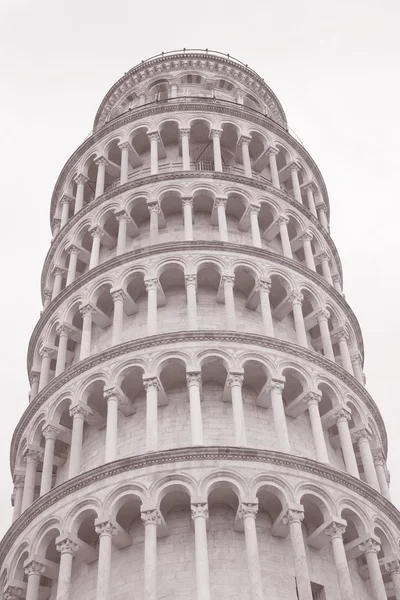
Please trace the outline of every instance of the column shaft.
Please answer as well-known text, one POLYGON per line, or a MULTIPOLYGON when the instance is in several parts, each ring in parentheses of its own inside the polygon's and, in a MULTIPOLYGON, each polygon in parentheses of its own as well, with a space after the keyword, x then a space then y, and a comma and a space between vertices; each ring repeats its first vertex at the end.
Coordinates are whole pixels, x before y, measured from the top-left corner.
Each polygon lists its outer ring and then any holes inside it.
POLYGON ((348 425, 348 421, 351 417, 350 413, 344 410, 340 410, 336 414, 338 431, 345 465, 347 472, 357 478, 359 478, 359 473, 357 463, 354 452, 353 445, 348 425))
POLYGON ((251 600, 264 600, 261 572, 260 566, 256 528, 256 522, 257 504, 243 503, 240 509, 240 516, 243 518, 247 560, 247 565, 249 574, 250 586, 251 600))
POLYGON ((225 305, 227 324, 227 328, 231 330, 236 330, 236 323, 235 306, 233 290, 234 282, 234 276, 222 276, 223 283, 224 287, 224 295, 225 305))
POLYGON ((329 330, 328 319, 330 315, 328 311, 324 310, 320 310, 316 315, 319 325, 324 356, 329 359, 333 361, 335 360, 333 350, 330 332, 329 330))
POLYGON ((307 403, 309 415, 316 455, 317 461, 323 462, 329 464, 329 462, 326 445, 318 404, 321 399, 321 395, 316 393, 310 392, 307 403))
POLYGON ((191 441, 193 446, 203 445, 203 436, 202 417, 200 393, 200 389, 201 373, 187 373, 186 377, 189 394, 190 411, 191 431, 191 441))
POLYGON ((223 131, 215 130, 211 131, 213 146, 214 168, 215 172, 223 172, 222 162, 220 142, 220 138, 223 131))
POLYGON ((376 490, 380 491, 379 484, 375 468, 369 440, 370 440, 369 434, 364 430, 357 433, 356 437, 358 444, 365 476, 367 483, 376 490))
POLYGON ((263 321, 264 331, 265 335, 272 337, 275 336, 272 316, 269 296, 271 287, 271 283, 269 281, 261 280, 258 283, 260 298, 261 312, 263 321))
POLYGON ((301 522, 304 518, 304 514, 289 509, 287 519, 290 529, 290 534, 294 556, 294 562, 298 596, 299 600, 313 600, 312 596, 309 571, 307 558, 305 550, 303 535, 302 533, 301 522))
POLYGON ((345 530, 344 525, 334 522, 327 533, 331 538, 332 549, 339 587, 341 596, 341 600, 356 600, 353 589, 346 555, 343 543, 342 535, 345 530))
POLYGON ((280 217, 278 220, 282 247, 283 255, 288 258, 293 258, 290 241, 287 228, 287 224, 289 219, 286 217, 280 217))
POLYGON ((73 246, 68 250, 70 257, 69 264, 68 268, 66 286, 70 285, 75 279, 76 277, 77 261, 78 259, 79 249, 73 246))
POLYGON ((253 246, 261 248, 262 246, 260 231, 259 225, 258 221, 259 207, 250 207, 250 221, 252 236, 253 246))
POLYGON ((100 540, 99 547, 98 568, 97 581, 96 600, 109 600, 110 596, 111 566, 111 560, 112 536, 116 529, 109 522, 94 526, 99 536, 100 540))
POLYGON ((157 600, 157 526, 160 522, 160 518, 156 510, 150 510, 141 512, 141 516, 145 527, 144 554, 144 600, 157 600))
POLYGON ((146 451, 148 452, 157 451, 158 443, 158 393, 159 385, 156 378, 150 378, 143 381, 146 392, 146 451))
POLYGON ((191 197, 182 198, 183 209, 184 229, 184 233, 185 241, 193 241, 193 220, 192 211, 193 201, 191 197))
POLYGON ((104 193, 105 185, 105 179, 107 160, 102 157, 96 161, 96 165, 98 166, 96 182, 95 193, 95 199, 104 193))
POLYGON ((294 196, 295 199, 300 203, 302 203, 302 199, 301 192, 299 184, 298 175, 298 168, 294 165, 291 169, 291 177, 294 196))
POLYGON ((308 348, 308 344, 307 337, 302 309, 303 294, 297 292, 293 292, 288 300, 292 303, 293 316, 295 329, 296 332, 297 344, 306 348, 308 348))
POLYGON ((113 393, 107 396, 105 391, 105 395, 107 398, 107 419, 106 432, 105 455, 105 462, 110 462, 116 460, 117 456, 118 427, 118 397, 113 393))
POLYGON ((67 352, 68 338, 70 331, 66 326, 60 326, 58 330, 59 338, 59 343, 57 357, 55 373, 55 378, 59 375, 65 370, 66 364, 67 352))
POLYGON ((243 376, 238 374, 230 374, 228 377, 228 382, 231 387, 232 408, 235 436, 235 445, 242 447, 246 446, 246 433, 244 417, 243 405, 242 390, 243 376))
POLYGON ((220 240, 224 242, 228 242, 228 233, 226 215, 225 209, 226 205, 226 199, 222 198, 217 198, 216 201, 217 213, 219 230, 220 240))
POLYGON ((121 150, 121 154, 120 173, 120 186, 128 182, 129 164, 129 145, 127 141, 123 143, 118 145, 121 150))
POLYGON ((128 215, 124 211, 120 211, 116 216, 118 223, 118 231, 117 244, 116 255, 119 256, 126 252, 127 229, 128 219, 128 215))
POLYGON ((69 460, 69 468, 68 477, 69 479, 80 474, 81 466, 81 459, 84 425, 84 420, 87 413, 84 408, 78 405, 70 408, 70 414, 73 418, 70 453, 69 460))
POLYGON ((158 172, 158 144, 160 139, 158 133, 154 132, 149 134, 150 143, 151 147, 150 150, 151 158, 150 156, 151 168, 151 174, 157 174, 158 172))
POLYGON ((150 280, 145 280, 145 284, 148 295, 147 310, 147 317, 148 335, 155 335, 157 332, 157 295, 158 281, 155 279, 148 279, 150 280))
POLYGON ((271 148, 270 148, 268 153, 269 157, 269 163, 270 167, 272 184, 276 189, 280 189, 280 184, 278 171, 277 166, 276 157, 277 151, 271 148))
POLYGON ((287 453, 290 453, 290 446, 286 422, 286 417, 283 404, 282 394, 284 387, 284 380, 278 379, 272 379, 270 387, 271 404, 272 408, 274 422, 274 426, 280 451, 287 453))
POLYGON ((83 317, 82 333, 81 340, 80 357, 80 361, 90 356, 91 350, 92 319, 93 313, 94 311, 90 305, 85 305, 87 306, 81 307, 80 311, 83 317))
POLYGON ((206 504, 192 504, 192 517, 194 522, 195 538, 195 552, 196 576, 197 600, 210 600, 209 566, 208 559, 207 534, 206 527, 206 518, 208 518, 208 510, 206 504))
POLYGON ((54 454, 55 443, 58 432, 58 430, 50 425, 49 425, 43 430, 43 434, 45 438, 45 446, 43 462, 41 483, 40 490, 40 496, 44 495, 51 489, 52 485, 54 454))
POLYGON ((123 327, 124 305, 125 293, 121 290, 112 290, 111 293, 113 299, 114 305, 113 323, 112 336, 112 345, 116 345, 122 342, 123 327))

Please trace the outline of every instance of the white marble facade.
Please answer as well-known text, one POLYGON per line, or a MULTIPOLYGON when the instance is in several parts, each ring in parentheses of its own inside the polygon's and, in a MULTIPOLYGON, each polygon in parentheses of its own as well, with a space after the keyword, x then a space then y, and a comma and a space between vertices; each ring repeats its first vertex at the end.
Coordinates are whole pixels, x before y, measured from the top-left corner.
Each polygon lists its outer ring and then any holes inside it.
POLYGON ((160 55, 133 68, 110 89, 97 112, 92 133, 69 159, 57 180, 51 203, 52 242, 42 272, 43 310, 29 342, 30 403, 16 428, 11 447, 14 522, 0 544, 0 597, 60 600, 356 600, 400 598, 399 514, 390 500, 386 431, 379 410, 364 385, 362 336, 357 319, 343 296, 341 262, 329 232, 329 199, 320 171, 306 150, 289 132, 281 103, 259 75, 238 61, 219 53, 187 51, 160 55))

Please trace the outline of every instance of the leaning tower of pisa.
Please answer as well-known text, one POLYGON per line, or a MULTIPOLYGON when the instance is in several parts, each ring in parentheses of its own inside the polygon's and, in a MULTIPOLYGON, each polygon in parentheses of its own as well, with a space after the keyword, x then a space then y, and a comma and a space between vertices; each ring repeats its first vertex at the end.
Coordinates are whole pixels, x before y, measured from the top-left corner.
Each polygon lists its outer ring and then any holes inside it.
POLYGON ((218 52, 189 50, 161 54, 137 65, 112 86, 97 111, 92 133, 69 158, 56 183, 49 212, 53 237, 42 271, 43 309, 28 346, 30 401, 15 430, 11 446, 14 519, 0 546, 0 596, 5 599, 52 600, 373 600, 400 599, 399 533, 400 515, 390 501, 386 464, 387 438, 380 412, 364 385, 362 336, 356 317, 343 296, 340 258, 329 233, 329 198, 320 171, 302 144, 290 134, 282 105, 263 79, 245 64, 218 52))

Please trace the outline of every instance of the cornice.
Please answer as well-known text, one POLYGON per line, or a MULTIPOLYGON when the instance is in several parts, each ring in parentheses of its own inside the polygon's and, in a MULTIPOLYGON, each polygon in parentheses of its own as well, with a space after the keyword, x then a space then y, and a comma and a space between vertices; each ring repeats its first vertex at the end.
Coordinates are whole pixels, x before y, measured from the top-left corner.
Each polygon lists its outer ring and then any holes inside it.
POLYGON ((288 468, 318 477, 344 487, 346 491, 350 490, 375 506, 378 511, 385 514, 399 530, 400 526, 400 513, 393 504, 364 482, 344 472, 325 464, 306 458, 274 451, 245 448, 212 446, 208 447, 189 447, 163 451, 126 458, 106 464, 79 475, 57 486, 43 496, 34 501, 11 526, 0 543, 0 565, 3 563, 12 546, 18 538, 36 518, 40 517, 44 511, 53 507, 55 503, 75 492, 86 488, 96 482, 100 482, 120 474, 154 466, 195 461, 213 462, 222 461, 235 462, 252 462, 257 464, 288 468))
POLYGON ((181 345, 187 342, 211 342, 216 348, 221 343, 234 343, 256 346, 260 348, 270 349, 300 358, 328 372, 346 384, 358 397, 362 399, 377 424, 382 441, 385 455, 387 455, 387 436, 383 420, 376 404, 365 388, 341 366, 320 354, 302 347, 294 343, 258 334, 243 333, 214 330, 199 330, 195 331, 175 332, 149 336, 114 346, 99 353, 89 357, 68 368, 61 374, 53 379, 32 401, 28 406, 21 417, 15 429, 11 443, 10 458, 11 470, 13 474, 16 457, 16 453, 25 429, 45 402, 49 398, 70 381, 93 368, 106 362, 135 351, 146 351, 150 348, 158 348, 163 345, 173 344, 181 345))
POLYGON ((310 210, 290 196, 270 185, 243 176, 226 173, 208 172, 200 171, 186 172, 182 171, 148 176, 136 179, 113 189, 87 204, 77 214, 72 216, 54 239, 47 253, 43 267, 41 277, 42 295, 44 290, 46 274, 48 270, 57 245, 66 237, 73 227, 77 223, 94 209, 118 196, 145 186, 157 183, 164 183, 168 181, 202 179, 233 182, 269 193, 283 201, 301 213, 312 222, 329 246, 336 263, 341 281, 343 280, 342 267, 340 257, 335 245, 330 235, 310 210))
POLYGON ((360 352, 364 357, 364 349, 361 329, 355 314, 342 295, 322 277, 312 270, 292 259, 287 258, 267 250, 245 245, 214 241, 184 241, 157 244, 122 254, 103 263, 83 274, 61 291, 42 313, 40 318, 34 329, 29 342, 28 349, 27 363, 28 373, 33 363, 33 354, 41 330, 57 308, 74 293, 88 284, 94 278, 125 264, 163 253, 202 250, 208 252, 213 251, 240 254, 266 260, 286 267, 298 273, 312 281, 321 288, 338 304, 351 324, 355 334, 360 352))
POLYGON ((98 129, 103 125, 109 113, 117 102, 136 86, 144 81, 156 76, 168 75, 176 71, 208 71, 211 75, 224 76, 242 84, 266 103, 271 113, 271 118, 282 126, 287 127, 287 120, 282 106, 279 100, 272 90, 256 72, 241 62, 217 52, 211 51, 185 50, 158 55, 140 63, 132 68, 111 87, 105 96, 96 114, 93 128, 98 129))
POLYGON ((125 125, 130 124, 137 120, 162 113, 179 112, 201 112, 203 116, 205 111, 226 114, 234 117, 243 118, 252 123, 260 126, 278 135, 294 148, 310 167, 314 178, 319 187, 328 210, 330 205, 327 189, 320 170, 311 156, 304 147, 282 127, 266 117, 257 116, 245 107, 238 108, 242 105, 232 107, 228 102, 204 99, 200 102, 192 103, 159 103, 155 106, 140 107, 122 115, 87 138, 83 142, 71 156, 65 164, 58 178, 52 195, 50 211, 50 224, 52 223, 58 199, 63 191, 64 182, 70 170, 74 168, 82 155, 95 144, 114 131, 125 125))

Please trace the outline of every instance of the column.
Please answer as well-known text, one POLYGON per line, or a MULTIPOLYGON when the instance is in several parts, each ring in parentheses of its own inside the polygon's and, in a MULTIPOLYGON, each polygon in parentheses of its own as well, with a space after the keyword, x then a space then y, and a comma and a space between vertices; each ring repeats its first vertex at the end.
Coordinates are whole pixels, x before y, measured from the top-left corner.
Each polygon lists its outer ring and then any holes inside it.
POLYGON ((43 428, 42 433, 45 439, 45 444, 40 491, 40 496, 44 495, 51 489, 52 485, 55 443, 60 431, 58 428, 49 424, 43 428))
POLYGON ((362 361, 361 356, 359 352, 357 352, 351 356, 351 360, 353 368, 354 375, 357 380, 363 385, 364 385, 364 381, 362 367, 362 361))
POLYGON ((97 172, 95 192, 95 198, 97 198, 104 193, 105 185, 106 166, 108 165, 108 161, 103 157, 101 157, 94 162, 98 166, 97 172))
POLYGON ((305 257, 306 266, 311 270, 316 271, 311 242, 313 236, 310 231, 306 231, 301 237, 301 240, 303 244, 303 248, 305 257))
POLYGON ((130 220, 130 216, 128 214, 125 210, 115 212, 115 216, 118 223, 118 232, 117 243, 116 256, 120 256, 122 254, 126 252, 127 229, 128 221, 130 220))
POLYGON ((270 147, 267 152, 267 156, 269 157, 269 163, 271 174, 272 185, 277 189, 280 189, 280 184, 278 171, 277 166, 276 157, 279 151, 276 149, 272 147, 270 147))
POLYGON ((319 326, 322 344, 323 352, 324 356, 329 359, 335 361, 334 356, 328 322, 330 315, 329 311, 325 309, 320 309, 316 314, 316 318, 318 322, 319 326))
POLYGON ((371 538, 359 545, 359 549, 365 556, 367 563, 371 584, 373 590, 374 600, 387 600, 387 597, 385 587, 383 580, 377 555, 381 548, 379 543, 372 538, 371 538))
POLYGON ((367 483, 376 490, 380 491, 379 483, 377 477, 370 445, 371 434, 365 429, 357 432, 355 438, 358 443, 362 463, 364 471, 365 478, 367 483))
POLYGON ((272 378, 269 387, 271 401, 271 405, 273 414, 274 426, 278 442, 279 450, 286 453, 290 453, 290 446, 287 428, 286 419, 283 402, 282 395, 285 383, 285 378, 272 378))
POLYGON ((69 413, 72 418, 73 418, 72 429, 71 443, 69 461, 69 468, 68 477, 69 479, 80 474, 81 468, 81 458, 83 438, 84 424, 85 419, 89 412, 81 405, 70 406, 69 413))
POLYGON ((191 430, 191 441, 193 446, 199 446, 203 445, 203 437, 202 416, 200 395, 201 373, 197 372, 190 372, 192 373, 187 373, 186 378, 189 394, 191 430))
POLYGON ((312 432, 317 461, 329 464, 329 462, 324 434, 318 405, 321 400, 321 392, 309 392, 307 395, 307 404, 312 432))
POLYGON ((117 145, 121 151, 120 174, 120 186, 128 182, 129 162, 129 154, 130 146, 129 142, 123 142, 117 145))
POLYGON ((241 503, 239 511, 239 516, 243 519, 244 527, 246 550, 247 560, 247 564, 249 575, 251 600, 263 600, 264 598, 258 549, 258 543, 256 529, 256 517, 258 510, 258 503, 241 503))
POLYGON ((151 132, 147 134, 150 141, 150 155, 151 171, 151 175, 158 174, 158 145, 160 141, 160 137, 158 132, 151 132))
POLYGON ((44 291, 44 298, 43 309, 46 310, 49 305, 51 301, 52 294, 50 290, 46 289, 44 291))
POLYGON ((28 577, 26 592, 25 600, 39 600, 39 596, 40 580, 41 576, 45 571, 45 566, 38 562, 32 560, 32 561, 27 564, 24 569, 25 573, 28 577))
POLYGON ((74 180, 75 180, 77 186, 75 202, 74 214, 76 214, 83 208, 84 200, 84 190, 85 184, 89 181, 88 177, 82 174, 77 174, 74 180))
POLYGON ((39 386, 39 392, 47 385, 49 381, 51 361, 54 353, 52 349, 44 347, 40 350, 40 355, 42 359, 41 364, 39 386))
POLYGON ((333 282, 329 263, 329 256, 327 252, 323 252, 319 254, 317 258, 320 260, 322 268, 323 274, 324 279, 331 285, 333 286, 333 282))
POLYGON ((57 356, 56 366, 55 373, 55 378, 59 375, 64 371, 66 367, 67 349, 68 341, 71 330, 68 326, 64 325, 60 325, 57 329, 57 333, 59 337, 59 342, 57 356))
POLYGON ((327 212, 326 206, 323 204, 317 204, 316 209, 318 214, 318 218, 321 224, 324 228, 325 230, 329 231, 329 229, 326 212, 327 212))
POLYGON ((263 322, 264 334, 268 336, 274 337, 274 330, 271 310, 270 301, 269 297, 271 288, 271 281, 259 279, 257 283, 257 289, 259 293, 262 318, 263 322))
POLYGON ((339 274, 336 274, 332 276, 333 285, 336 291, 340 293, 342 295, 341 281, 340 278, 339 274))
POLYGON ((156 509, 141 511, 141 517, 145 527, 144 544, 144 600, 157 600, 157 527, 161 522, 160 515, 156 509))
POLYGON ((391 562, 384 565, 385 572, 390 574, 390 577, 393 585, 395 596, 395 600, 400 600, 400 561, 397 559, 391 562))
POLYGON ((80 357, 80 361, 90 356, 91 350, 91 344, 92 322, 93 314, 95 313, 95 309, 89 304, 86 305, 79 308, 80 312, 83 318, 82 334, 81 338, 80 357))
POLYGON ((311 213, 316 217, 317 217, 317 213, 315 203, 313 190, 315 185, 313 182, 309 182, 304 188, 306 190, 307 196, 308 206, 311 213))
POLYGON ((379 484, 380 491, 382 495, 390 501, 391 501, 390 491, 389 490, 387 474, 386 467, 386 462, 383 453, 379 452, 374 456, 374 463, 379 484))
POLYGON ((124 307, 124 302, 126 295, 124 291, 122 289, 118 290, 112 290, 110 291, 114 304, 113 324, 112 335, 112 345, 116 345, 122 342, 123 325, 124 307))
POLYGON ((288 258, 293 258, 290 241, 288 233, 287 226, 289 219, 287 216, 280 216, 277 221, 279 226, 280 235, 282 247, 283 255, 288 258))
POLYGON ((54 276, 53 290, 52 295, 52 300, 60 293, 61 289, 63 273, 63 269, 56 267, 53 272, 54 276))
POLYGON ((222 130, 211 129, 210 135, 212 139, 213 147, 214 169, 217 172, 223 172, 222 161, 220 142, 220 139, 222 134, 222 130))
POLYGON ((161 211, 161 209, 158 202, 153 202, 147 205, 150 213, 150 228, 149 232, 150 236, 150 244, 156 244, 158 241, 158 216, 161 211))
POLYGON ((190 156, 189 145, 190 133, 190 129, 180 129, 180 135, 182 150, 182 161, 183 165, 182 166, 184 171, 190 171, 190 156))
POLYGON ((307 337, 302 310, 303 293, 297 291, 293 291, 288 298, 288 300, 292 305, 293 315, 295 328, 297 341, 297 344, 306 348, 308 348, 308 344, 307 337))
POLYGON ((27 449, 24 454, 24 459, 26 462, 26 466, 24 486, 22 501, 21 514, 33 503, 34 498, 36 473, 37 465, 39 461, 40 457, 40 451, 32 449, 27 449))
POLYGON ((348 340, 349 336, 345 329, 341 328, 338 333, 338 337, 342 366, 353 376, 353 369, 349 351, 348 346, 348 340))
POLYGON ((335 413, 336 422, 338 429, 339 435, 346 471, 351 475, 359 479, 359 473, 350 432, 349 429, 348 423, 351 419, 351 413, 346 409, 343 408, 335 413))
POLYGON ((193 197, 182 197, 183 214, 184 226, 184 237, 185 241, 193 241, 193 197))
POLYGON ((69 218, 69 209, 70 205, 73 200, 72 198, 65 195, 61 198, 62 211, 61 215, 60 228, 61 229, 65 226, 69 218))
POLYGON ((326 531, 326 535, 328 535, 331 541, 333 555, 337 576, 341 596, 341 600, 356 600, 353 589, 346 555, 343 542, 343 534, 346 528, 344 524, 339 522, 334 521, 326 531))
POLYGON ((115 388, 104 388, 103 395, 107 402, 107 417, 106 430, 105 453, 105 463, 117 460, 118 432, 118 410, 119 396, 115 388))
POLYGON ((242 153, 242 157, 244 169, 244 176, 251 178, 252 176, 252 172, 250 156, 249 151, 249 144, 251 141, 251 137, 245 136, 241 136, 238 142, 239 145, 241 145, 242 153))
POLYGON ((92 228, 91 227, 90 232, 93 239, 89 265, 89 270, 99 265, 100 248, 101 244, 101 238, 104 234, 103 230, 100 226, 96 226, 92 228))
POLYGON ((97 581, 96 600, 109 600, 110 596, 111 564, 111 558, 112 536, 117 533, 117 529, 109 520, 95 525, 95 530, 98 535, 100 540, 99 545, 98 570, 97 581))
POLYGON ((293 190, 294 198, 300 203, 302 203, 302 198, 301 193, 298 176, 298 172, 300 169, 299 165, 298 165, 294 163, 289 168, 290 171, 293 190))
POLYGON ((235 279, 234 275, 223 275, 221 279, 223 284, 225 305, 227 324, 227 328, 231 330, 236 330, 236 322, 235 307, 233 290, 235 279))
POLYGON ((76 276, 76 272, 78 256, 80 252, 79 248, 73 245, 71 245, 67 250, 70 256, 67 277, 66 286, 70 285, 74 281, 76 276))
POLYGON ((143 383, 146 393, 146 451, 148 452, 157 451, 158 443, 158 391, 160 387, 158 379, 156 377, 143 379, 143 383))
POLYGON ((226 215, 225 209, 227 202, 227 198, 216 198, 215 205, 217 209, 218 225, 219 229, 220 241, 227 242, 228 240, 228 233, 226 215))
POLYGON ((60 554, 60 560, 56 600, 69 600, 70 596, 70 588, 72 568, 73 556, 80 546, 76 543, 67 537, 60 540, 56 539, 56 549, 60 554))
POLYGON ((40 372, 35 371, 31 371, 31 389, 30 400, 32 401, 36 396, 38 392, 39 386, 40 376, 40 372))
POLYGON ((197 307, 196 288, 196 284, 197 278, 196 274, 189 274, 185 276, 187 300, 188 330, 195 330, 198 328, 197 317, 197 307))
POLYGON ((147 312, 147 323, 148 335, 155 335, 157 332, 157 297, 158 281, 155 277, 151 279, 147 279, 144 281, 146 289, 148 295, 147 312))
POLYGON ((242 447, 246 447, 246 433, 244 417, 242 391, 243 375, 238 373, 229 373, 227 381, 231 388, 232 406, 233 420, 235 436, 235 445, 242 447))
POLYGON ((13 512, 12 523, 19 517, 21 513, 22 503, 24 484, 24 475, 14 475, 14 497, 13 512))
POLYGON ((304 518, 304 512, 299 510, 292 509, 288 509, 286 516, 284 518, 284 522, 289 525, 290 530, 290 534, 294 558, 295 574, 297 586, 298 600, 312 600, 312 596, 308 564, 303 537, 301 524, 304 518))
POLYGON ((204 503, 197 503, 191 505, 192 518, 194 523, 195 537, 195 554, 196 576, 197 600, 210 600, 209 566, 208 559, 207 534, 206 527, 206 521, 208 517, 208 506, 206 502, 204 503))
POLYGON ((260 211, 260 206, 250 205, 248 210, 249 212, 253 246, 261 248, 262 246, 261 238, 258 220, 258 215, 260 211))

